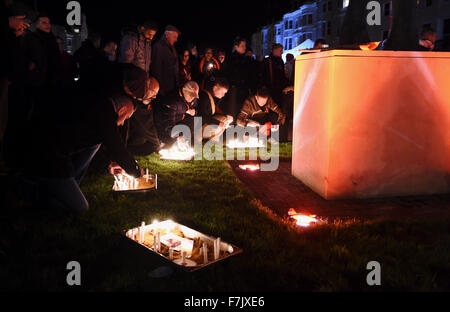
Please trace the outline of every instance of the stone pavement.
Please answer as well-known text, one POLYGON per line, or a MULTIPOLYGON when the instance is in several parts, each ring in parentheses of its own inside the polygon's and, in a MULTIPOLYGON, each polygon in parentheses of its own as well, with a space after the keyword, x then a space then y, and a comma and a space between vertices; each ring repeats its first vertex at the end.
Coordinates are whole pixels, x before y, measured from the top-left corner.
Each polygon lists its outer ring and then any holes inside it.
POLYGON ((281 162, 277 172, 255 172, 245 171, 239 168, 240 164, 252 162, 228 161, 230 166, 238 178, 248 186, 258 200, 264 205, 281 217, 285 218, 289 209, 293 208, 299 213, 314 214, 329 221, 337 219, 350 219, 371 220, 383 218, 396 219, 418 219, 432 217, 450 217, 450 194, 444 195, 402 197, 375 199, 351 199, 331 201, 327 201, 312 191, 300 181, 291 175, 291 162, 281 162))

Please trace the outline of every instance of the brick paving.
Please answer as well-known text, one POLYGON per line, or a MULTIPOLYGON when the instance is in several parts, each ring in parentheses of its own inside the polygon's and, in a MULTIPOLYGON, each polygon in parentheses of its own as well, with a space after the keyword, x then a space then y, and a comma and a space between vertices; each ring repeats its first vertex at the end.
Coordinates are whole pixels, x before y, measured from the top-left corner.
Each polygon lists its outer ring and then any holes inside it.
POLYGON ((287 213, 290 208, 294 208, 297 212, 313 214, 331 221, 338 219, 350 219, 354 218, 362 220, 387 219, 417 219, 433 217, 450 217, 450 194, 427 196, 418 196, 372 199, 352 199, 328 201, 319 196, 300 181, 291 175, 291 161, 281 162, 277 172, 251 172, 242 170, 237 166, 246 162, 228 161, 229 165, 237 177, 248 186, 255 196, 265 206, 269 208, 282 218, 287 217, 287 213))

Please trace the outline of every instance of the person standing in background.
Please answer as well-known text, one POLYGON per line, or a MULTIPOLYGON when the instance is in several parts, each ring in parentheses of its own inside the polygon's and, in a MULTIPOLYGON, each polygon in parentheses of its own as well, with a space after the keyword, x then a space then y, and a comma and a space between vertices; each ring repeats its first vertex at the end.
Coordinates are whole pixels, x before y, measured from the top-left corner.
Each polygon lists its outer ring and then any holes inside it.
POLYGON ((165 31, 161 38, 157 41, 153 47, 151 73, 151 75, 158 80, 160 87, 160 95, 164 95, 178 89, 180 85, 179 76, 179 62, 177 52, 174 45, 176 43, 181 32, 174 26, 168 25, 165 29, 165 31))
POLYGON ((130 31, 125 33, 121 40, 120 48, 119 63, 131 63, 145 71, 147 75, 150 73, 150 69, 152 58, 152 41, 158 29, 157 25, 151 21, 146 21, 138 27, 137 31, 130 31))

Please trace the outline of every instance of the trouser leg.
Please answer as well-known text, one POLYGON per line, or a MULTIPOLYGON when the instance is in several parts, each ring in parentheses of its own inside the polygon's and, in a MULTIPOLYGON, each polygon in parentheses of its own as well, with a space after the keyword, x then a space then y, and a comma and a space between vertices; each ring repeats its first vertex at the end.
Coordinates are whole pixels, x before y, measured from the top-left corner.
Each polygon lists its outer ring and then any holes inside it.
POLYGON ((99 149, 101 145, 100 144, 87 148, 83 149, 83 150, 73 154, 71 157, 75 170, 75 180, 79 185, 86 174, 90 164, 95 155, 99 149))
POLYGON ((53 208, 79 214, 86 212, 89 207, 89 205, 77 182, 74 178, 58 179, 54 178, 38 177, 33 177, 29 179, 34 183, 37 184, 42 205, 47 205, 53 208))

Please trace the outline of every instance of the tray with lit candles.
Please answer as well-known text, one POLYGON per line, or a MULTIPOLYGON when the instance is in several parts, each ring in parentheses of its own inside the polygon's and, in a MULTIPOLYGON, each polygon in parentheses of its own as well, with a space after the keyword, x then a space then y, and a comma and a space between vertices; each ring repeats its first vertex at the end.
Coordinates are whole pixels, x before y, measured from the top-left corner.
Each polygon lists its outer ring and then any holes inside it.
POLYGON ((186 271, 192 272, 239 254, 243 252, 243 250, 218 238, 211 237, 170 220, 160 222, 155 221, 147 226, 143 221, 141 226, 127 230, 125 232, 126 237, 132 240, 149 251, 158 255, 165 260, 186 271))
POLYGON ((114 177, 115 179, 112 191, 115 194, 141 193, 145 193, 157 190, 158 186, 158 178, 157 174, 149 174, 147 168, 146 174, 139 178, 135 178, 126 174, 115 175, 114 177))

